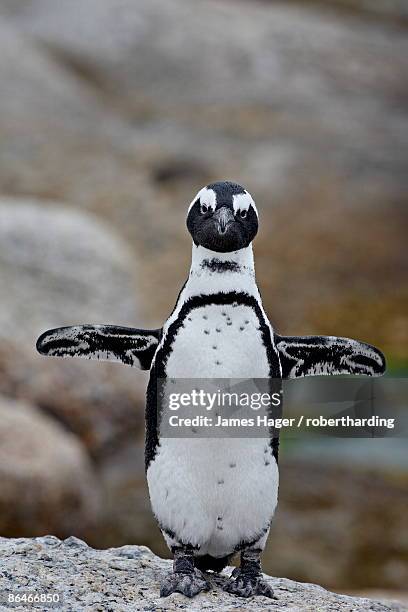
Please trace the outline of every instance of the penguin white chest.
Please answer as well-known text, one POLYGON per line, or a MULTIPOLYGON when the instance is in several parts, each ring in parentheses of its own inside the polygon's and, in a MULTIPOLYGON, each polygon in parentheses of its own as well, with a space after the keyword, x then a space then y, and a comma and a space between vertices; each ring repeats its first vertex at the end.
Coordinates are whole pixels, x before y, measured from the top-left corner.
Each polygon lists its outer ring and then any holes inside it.
MULTIPOLYGON (((152 506, 169 544, 187 542, 198 547, 199 553, 220 556, 230 554, 244 542, 257 541, 263 546, 277 502, 278 468, 267 439, 257 438, 186 438, 162 438, 155 457, 148 468, 147 475, 152 506)), ((168 378, 269 378, 269 365, 261 329, 261 323, 251 306, 232 305, 206 305, 190 311, 178 327, 167 359, 165 372, 168 378)))
POLYGON ((266 349, 262 339, 261 324, 253 308, 238 304, 208 305, 193 309, 184 319, 178 329, 174 339, 166 366, 166 376, 177 378, 263 378, 269 376, 269 366, 266 349))

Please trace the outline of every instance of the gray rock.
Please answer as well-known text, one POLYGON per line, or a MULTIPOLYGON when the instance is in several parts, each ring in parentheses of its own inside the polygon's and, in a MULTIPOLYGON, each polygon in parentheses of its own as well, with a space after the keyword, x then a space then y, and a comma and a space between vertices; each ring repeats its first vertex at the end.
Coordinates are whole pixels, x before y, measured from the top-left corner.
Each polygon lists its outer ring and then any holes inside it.
POLYGON ((22 533, 41 534, 51 532, 68 535, 74 530, 79 534, 89 533, 100 520, 101 496, 95 473, 85 449, 75 436, 68 432, 54 420, 44 415, 35 406, 0 396, 0 533, 5 534, 18 534, 22 533))
MULTIPOLYGON (((224 612, 249 610, 262 610, 269 609, 288 612, 306 612, 318 610, 322 612, 358 612, 365 610, 380 612, 401 612, 406 609, 403 605, 341 595, 330 592, 314 584, 300 583, 283 578, 266 577, 275 590, 276 600, 261 598, 244 600, 223 592, 220 588, 226 577, 212 578, 214 588, 210 592, 189 600, 178 594, 174 594, 164 600, 159 597, 159 585, 162 578, 171 568, 171 561, 158 558, 147 547, 129 546, 115 549, 95 550, 72 538, 62 542, 48 536, 41 538, 16 540, 0 538, 0 556, 2 564, 0 575, 0 591, 17 594, 21 590, 40 593, 57 591, 63 598, 63 609, 67 611, 121 611, 174 610, 187 609, 191 611, 211 610, 224 612), (44 564, 44 555, 49 560, 44 564)), ((52 609, 43 604, 41 610, 52 609)), ((9 609, 2 605, 1 610, 9 609)), ((15 610, 24 610, 22 606, 15 610)))
MULTIPOLYGON (((327 168, 348 173, 357 171, 361 182, 361 161, 366 175, 376 176, 380 166, 385 173, 391 162, 403 170, 406 147, 404 125, 406 113, 404 106, 405 91, 400 78, 407 68, 407 42, 404 32, 373 24, 369 28, 362 21, 274 3, 225 3, 208 6, 207 2, 196 2, 193 7, 185 0, 144 0, 136 4, 130 0, 123 0, 119 7, 110 0, 90 0, 85 5, 79 0, 58 2, 58 7, 50 0, 38 0, 20 5, 10 19, 28 33, 47 43, 61 61, 86 75, 104 91, 117 98, 130 114, 140 116, 143 105, 150 120, 164 118, 161 135, 155 131, 150 134, 150 148, 160 143, 171 146, 166 137, 166 126, 176 118, 172 149, 175 154, 181 132, 201 127, 200 149, 219 156, 214 140, 219 132, 230 135, 224 155, 233 154, 235 137, 239 135, 247 145, 235 153, 251 177, 255 170, 265 187, 284 173, 291 173, 293 164, 301 166, 313 154, 315 160, 325 161, 327 168)), ((150 132, 145 130, 134 131, 136 142, 142 137, 150 132)), ((140 117, 139 124, 150 125, 140 117)), ((190 155, 184 148, 186 161, 190 155)))
POLYGON ((46 204, 33 200, 24 200, 2 197, 0 201, 0 284, 7 289, 2 297, 0 308, 0 333, 2 337, 12 339, 19 343, 32 344, 40 332, 51 327, 82 322, 101 322, 123 324, 134 323, 137 313, 134 281, 137 273, 137 267, 134 256, 124 243, 106 226, 93 216, 50 202, 46 204))
POLYGON ((130 160, 125 141, 130 127, 95 91, 61 62, 56 61, 45 45, 20 32, 9 23, 0 18, 0 76, 3 94, 0 101, 0 193, 28 195, 96 209, 101 213, 112 208, 125 225, 127 225, 119 203, 128 202, 132 209, 136 194, 146 195, 146 180, 130 160))
POLYGON ((93 216, 55 204, 2 197, 0 201, 0 284, 4 289, 0 306, 0 390, 8 395, 27 399, 53 415, 80 437, 94 456, 107 453, 119 438, 135 436, 144 421, 143 405, 145 386, 145 378, 142 373, 113 364, 45 359, 36 353, 35 340, 45 329, 70 324, 93 322, 136 325, 138 313, 138 301, 134 283, 137 276, 135 257, 125 243, 107 226, 93 216))

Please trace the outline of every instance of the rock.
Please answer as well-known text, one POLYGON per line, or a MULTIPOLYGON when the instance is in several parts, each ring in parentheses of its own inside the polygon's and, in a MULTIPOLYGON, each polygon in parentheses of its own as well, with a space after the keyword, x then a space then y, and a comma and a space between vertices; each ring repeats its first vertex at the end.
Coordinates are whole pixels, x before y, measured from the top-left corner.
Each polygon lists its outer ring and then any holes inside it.
POLYGON ((82 444, 54 420, 42 414, 35 406, 0 396, 0 533, 14 535, 25 533, 40 535, 48 532, 57 533, 62 536, 70 534, 74 531, 79 535, 91 532, 100 519, 100 491, 91 462, 82 444))
POLYGON ((134 325, 138 317, 137 298, 134 282, 137 275, 134 257, 123 241, 94 217, 59 205, 49 206, 33 201, 1 198, 0 203, 0 285, 8 288, 3 293, 0 309, 0 390, 8 395, 29 400, 51 414, 80 437, 94 456, 107 455, 122 439, 137 435, 144 423, 144 409, 145 376, 140 372, 112 364, 70 360, 66 361, 42 358, 35 350, 35 339, 47 328, 84 322, 98 322, 134 325))
POLYGON ((193 10, 186 0, 168 2, 144 0, 136 5, 130 0, 121 1, 120 12, 111 0, 60 2, 57 9, 52 0, 40 0, 23 4, 8 15, 11 22, 47 45, 56 60, 75 75, 85 76, 101 95, 118 101, 123 116, 132 118, 132 128, 126 141, 138 159, 153 164, 154 176, 187 181, 191 161, 205 173, 238 176, 268 194, 272 203, 280 194, 304 194, 310 170, 342 185, 343 200, 363 198, 366 189, 404 195, 404 181, 389 181, 389 168, 404 168, 406 145, 403 127, 406 114, 404 103, 406 93, 400 78, 407 68, 407 42, 403 32, 374 24, 368 27, 360 21, 304 9, 273 4, 231 3, 209 7, 203 2, 196 3, 193 10), (212 29, 202 28, 211 15, 212 29), (176 165, 185 172, 167 172, 176 165), (218 62, 211 62, 214 53, 218 62))
POLYGON ((0 193, 24 196, 28 195, 96 210, 100 213, 111 209, 115 217, 125 226, 127 222, 123 204, 134 213, 139 197, 146 201, 153 198, 146 187, 146 180, 129 157, 126 144, 129 125, 102 100, 100 94, 87 85, 86 79, 79 77, 50 54, 46 45, 34 41, 0 18, 0 76, 4 94, 0 100, 0 182, 0 193))
POLYGON ((104 92, 117 97, 137 121, 134 137, 135 145, 157 149, 158 140, 174 154, 190 159, 186 144, 193 145, 186 128, 195 131, 201 145, 193 157, 222 157, 226 168, 235 148, 235 167, 245 168, 249 179, 256 169, 258 187, 262 184, 269 189, 273 184, 275 195, 280 182, 285 191, 290 185, 283 175, 294 181, 293 166, 304 172, 304 162, 325 162, 326 171, 347 175, 347 182, 375 181, 380 167, 385 171, 390 162, 402 168, 406 143, 403 133, 405 88, 401 84, 400 76, 407 68, 407 43, 404 32, 374 24, 368 28, 361 20, 327 14, 314 10, 269 3, 230 3, 208 7, 204 1, 196 3, 193 10, 186 0, 144 0, 136 5, 130 0, 121 1, 120 11, 112 0, 91 0, 84 5, 80 0, 59 2, 57 9, 52 0, 38 0, 22 5, 9 16, 12 23, 47 44, 60 61, 93 79, 104 92), (359 160, 364 164, 364 175, 353 176, 359 160), (238 136, 246 146, 238 150, 234 141, 238 136), (212 15, 211 29, 202 27, 212 15), (141 116, 148 105, 148 121, 141 116), (210 61, 215 54, 218 62, 210 61))
MULTIPOLYGON (((162 578, 171 568, 171 561, 156 557, 148 548, 141 546, 126 546, 104 550, 94 550, 75 537, 62 541, 50 536, 40 538, 15 540, 0 538, 0 556, 2 560, 2 568, 0 574, 0 592, 16 594, 25 591, 58 593, 63 599, 63 607, 67 612, 84 610, 101 611, 174 610, 187 609, 191 611, 212 610, 216 611, 247 610, 249 604, 252 611, 270 609, 289 612, 307 612, 311 610, 355 612, 365 610, 380 612, 401 612, 406 609, 403 605, 341 595, 326 590, 317 585, 300 583, 283 578, 266 577, 274 589, 277 599, 253 598, 248 601, 223 592, 220 588, 226 579, 225 573, 220 578, 212 578, 214 589, 191 600, 179 594, 174 594, 165 599, 159 597, 159 585, 162 578)), ((52 609, 42 603, 41 610, 52 609)))
MULTIPOLYGON (((364 17, 367 15, 371 18, 375 18, 383 20, 388 20, 397 24, 406 26, 408 22, 408 9, 405 0, 393 0, 390 2, 384 2, 381 0, 372 0, 368 2, 365 0, 324 0, 325 9, 330 8, 334 10, 340 10, 360 14, 364 17)), ((312 5, 321 4, 319 0, 301 0, 312 5)))
MULTIPOLYGON (((193 10, 186 0, 144 0, 136 6, 129 0, 122 0, 120 9, 110 0, 90 0, 85 6, 78 0, 60 2, 57 10, 52 0, 32 0, 3 13, 18 27, 48 44, 64 58, 94 77, 98 84, 117 94, 138 111, 143 98, 154 106, 148 110, 153 114, 156 108, 197 105, 203 108, 211 104, 219 104, 221 112, 255 103, 275 106, 279 110, 288 105, 291 113, 295 108, 315 118, 324 106, 327 114, 322 120, 333 118, 339 128, 345 117, 345 103, 350 102, 353 115, 366 104, 369 90, 388 99, 390 93, 382 90, 385 78, 392 87, 400 87, 395 79, 396 72, 389 74, 382 55, 401 45, 401 50, 406 47, 404 32, 392 30, 392 39, 388 37, 386 26, 365 27, 362 21, 339 17, 315 10, 271 4, 231 3, 209 7, 205 2, 197 2, 193 10), (377 44, 371 51, 371 68, 362 65, 366 45, 371 41, 377 44), (344 77, 354 77, 348 90, 342 88, 344 77), (201 26, 213 15, 212 27, 207 30, 201 26), (218 62, 208 62, 216 54, 218 62), (327 103, 329 99, 336 105, 334 109, 327 103), (179 27, 182 22, 190 27, 179 27), (340 117, 336 111, 343 109, 340 117)), ((405 65, 406 60, 399 56, 394 71, 405 65)))
POLYGON ((105 225, 94 217, 51 202, 45 204, 35 200, 25 200, 2 197, 0 201, 0 284, 8 289, 4 293, 0 310, 0 332, 3 337, 14 339, 17 343, 32 344, 40 332, 47 328, 81 322, 113 322, 124 325, 134 323, 137 316, 135 282, 138 267, 133 254, 119 238, 105 225))

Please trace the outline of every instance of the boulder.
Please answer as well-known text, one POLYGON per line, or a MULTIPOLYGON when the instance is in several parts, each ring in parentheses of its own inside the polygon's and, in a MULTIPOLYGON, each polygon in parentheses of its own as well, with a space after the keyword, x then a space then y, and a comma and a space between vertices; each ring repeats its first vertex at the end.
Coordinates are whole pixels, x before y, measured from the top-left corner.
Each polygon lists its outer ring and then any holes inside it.
POLYGON ((7 289, 2 297, 0 313, 0 332, 3 337, 13 339, 20 344, 31 345, 39 333, 49 327, 85 322, 101 322, 121 324, 134 324, 137 314, 137 300, 135 282, 138 266, 131 251, 115 233, 94 216, 65 207, 58 203, 2 197, 0 201, 0 284, 7 289))
MULTIPOLYGON (((144 546, 126 546, 104 550, 95 550, 79 539, 71 537, 63 541, 51 536, 30 539, 10 539, 0 538, 0 557, 3 565, 0 574, 0 588, 3 603, 10 594, 37 593, 53 593, 62 598, 64 611, 110 611, 173 610, 187 609, 191 612, 205 610, 217 612, 272 609, 277 611, 294 612, 307 612, 311 610, 347 612, 360 612, 364 610, 379 612, 401 612, 406 609, 402 604, 342 595, 328 591, 317 585, 297 582, 284 578, 265 577, 272 586, 276 596, 274 600, 258 597, 247 600, 225 593, 221 588, 232 568, 228 568, 220 577, 209 576, 214 588, 207 593, 202 593, 190 600, 179 594, 173 594, 165 599, 159 597, 160 582, 166 573, 171 571, 171 561, 159 558, 144 546)), ((53 609, 45 604, 40 604, 42 610, 53 609)))
POLYGON ((74 531, 79 535, 88 533, 95 528, 100 518, 101 510, 100 488, 97 483, 94 470, 83 446, 76 437, 68 432, 54 420, 44 415, 35 406, 0 396, 0 533, 14 535, 25 533, 39 535, 51 532, 66 536, 74 531))
MULTIPOLYGON (((88 84, 87 79, 76 74, 62 62, 56 60, 46 44, 34 40, 0 17, 0 76, 3 94, 0 100, 0 193, 22 196, 33 196, 50 201, 50 205, 58 202, 94 210, 112 217, 126 227, 129 209, 134 213, 140 200, 146 202, 152 198, 145 178, 128 153, 126 143, 131 126, 88 84)), ((5 9, 4 4, 0 9, 1 14, 5 9)))
POLYGON ((407 42, 404 32, 383 24, 372 23, 368 26, 360 20, 308 8, 274 3, 226 3, 210 5, 201 1, 192 6, 185 0, 144 0, 136 4, 130 0, 121 1, 120 10, 111 0, 67 1, 37 0, 22 4, 8 15, 9 20, 24 32, 45 43, 58 61, 90 82, 104 94, 119 100, 122 113, 135 119, 130 135, 138 151, 166 149, 175 159, 210 161, 211 155, 227 169, 244 171, 244 178, 255 180, 258 187, 286 192, 293 182, 305 182, 305 163, 347 183, 355 189, 363 187, 399 190, 403 184, 390 186, 386 175, 404 164, 406 145, 403 130, 406 114, 404 102, 406 92, 400 78, 407 68, 407 42), (211 28, 202 27, 211 20, 211 28), (364 172, 356 172, 363 165, 364 172))
POLYGON ((31 401, 58 419, 65 427, 79 436, 94 456, 106 455, 121 439, 134 436, 138 433, 144 421, 143 401, 145 388, 145 378, 142 373, 113 364, 71 360, 44 359, 35 351, 35 339, 47 328, 88 322, 138 325, 138 302, 135 285, 137 267, 134 256, 124 242, 118 238, 112 230, 92 216, 57 204, 45 204, 38 201, 2 198, 0 202, 0 285, 4 288, 0 308, 0 390, 8 395, 31 401))

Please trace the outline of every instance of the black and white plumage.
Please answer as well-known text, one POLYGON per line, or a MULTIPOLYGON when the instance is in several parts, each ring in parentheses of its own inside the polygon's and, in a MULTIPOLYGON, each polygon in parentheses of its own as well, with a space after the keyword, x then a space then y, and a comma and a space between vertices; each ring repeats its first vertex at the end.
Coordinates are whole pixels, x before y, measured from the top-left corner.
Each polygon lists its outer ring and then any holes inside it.
POLYGON ((233 572, 225 590, 246 597, 256 594, 272 597, 272 589, 262 580, 260 560, 277 502, 278 486, 278 441, 275 437, 268 441, 261 438, 193 439, 160 438, 157 423, 157 379, 198 378, 262 378, 277 379, 316 375, 356 374, 372 376, 381 375, 385 369, 385 359, 378 349, 359 341, 333 337, 284 337, 275 333, 264 310, 255 278, 252 243, 258 229, 258 216, 254 201, 246 190, 234 183, 220 181, 203 188, 192 201, 187 214, 187 226, 193 240, 191 270, 173 311, 161 330, 143 330, 101 325, 90 325, 50 330, 39 338, 37 348, 42 354, 113 360, 150 370, 146 411, 146 470, 152 507, 164 536, 174 555, 174 571, 165 581, 161 590, 163 597, 177 590, 190 597, 210 587, 203 570, 221 571, 234 553, 241 552, 241 567, 233 572))
POLYGON ((136 366, 143 370, 149 370, 160 339, 161 330, 146 330, 110 325, 77 325, 79 326, 64 327, 48 331, 41 335, 37 341, 37 350, 41 353, 49 356, 64 357, 76 357, 106 361, 116 361, 131 366, 136 366))

